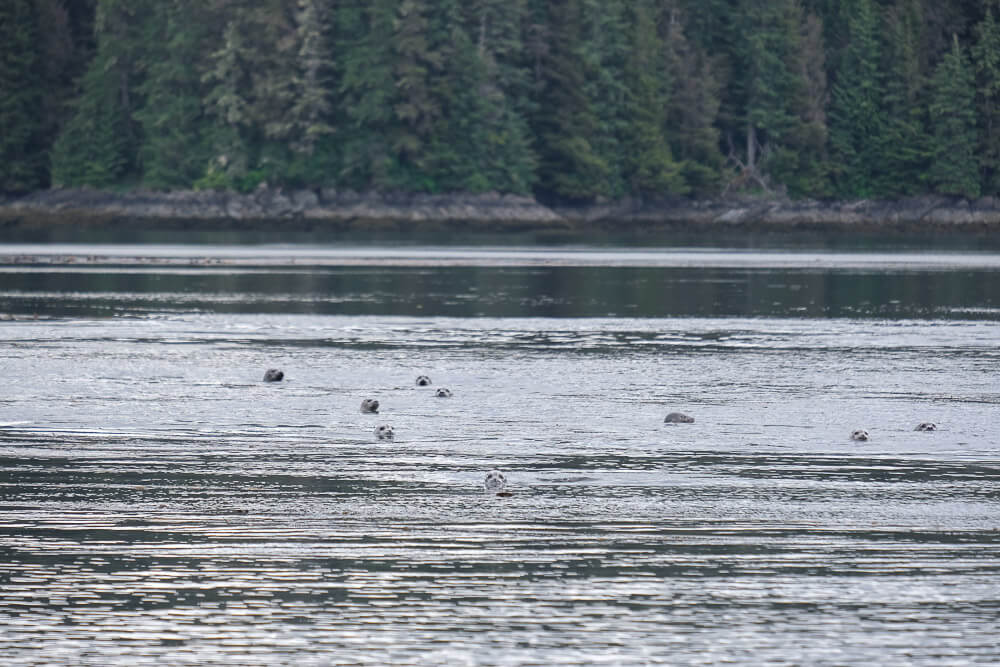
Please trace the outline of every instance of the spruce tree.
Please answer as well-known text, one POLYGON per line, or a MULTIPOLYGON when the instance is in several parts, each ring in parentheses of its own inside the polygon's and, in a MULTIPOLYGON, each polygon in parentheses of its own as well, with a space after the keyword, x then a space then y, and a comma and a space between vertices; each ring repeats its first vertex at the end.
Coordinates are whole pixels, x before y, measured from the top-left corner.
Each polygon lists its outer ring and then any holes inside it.
POLYGON ((975 86, 971 67, 959 43, 957 36, 953 36, 953 46, 935 69, 931 84, 930 116, 933 128, 932 143, 933 161, 928 175, 935 191, 942 194, 976 197, 980 192, 978 169, 975 152, 976 146, 975 86))
POLYGON ((846 43, 832 89, 829 110, 829 139, 835 190, 838 195, 845 197, 869 197, 875 192, 875 179, 879 156, 880 142, 885 123, 881 111, 881 102, 884 95, 880 74, 879 21, 873 0, 852 0, 844 4, 842 10, 847 29, 846 43))
POLYGON ((105 187, 123 182, 136 166, 139 140, 137 124, 133 116, 137 103, 136 83, 139 79, 139 55, 144 45, 140 6, 123 0, 99 0, 94 23, 97 42, 97 52, 82 80, 81 93, 74 103, 74 112, 54 144, 52 152, 52 181, 58 185, 85 185, 105 187))
POLYGON ((481 4, 473 15, 463 14, 460 3, 448 0, 438 3, 431 13, 429 37, 432 50, 442 54, 442 65, 430 93, 440 101, 442 112, 432 132, 426 158, 428 182, 438 189, 478 192, 493 190, 509 192, 526 192, 530 185, 534 166, 525 124, 500 85, 501 72, 497 60, 497 49, 505 48, 493 34, 502 27, 486 19, 498 17, 499 12, 488 4, 481 4))
POLYGON ((196 187, 237 188, 245 189, 254 185, 245 180, 253 163, 252 144, 256 128, 253 122, 252 103, 253 84, 246 52, 250 48, 245 39, 244 15, 240 13, 227 22, 219 48, 211 54, 207 71, 203 76, 203 81, 208 87, 204 100, 206 111, 212 119, 205 129, 205 140, 211 148, 211 160, 202 179, 196 183, 196 187))
POLYGON ((146 32, 148 45, 146 75, 138 90, 142 98, 142 108, 134 114, 142 126, 143 141, 139 151, 142 167, 144 185, 156 189, 190 188, 203 175, 211 157, 211 148, 203 138, 206 121, 202 109, 203 86, 198 66, 210 35, 200 2, 191 0, 163 0, 153 4, 146 19, 146 32))
POLYGON ((39 187, 44 181, 44 148, 40 110, 44 93, 39 68, 37 17, 32 0, 7 0, 0 8, 0 100, 0 192, 24 192, 39 187))
POLYGON ((333 60, 338 71, 338 104, 343 120, 335 136, 342 147, 343 161, 338 183, 358 189, 385 189, 394 185, 392 175, 396 170, 395 154, 390 149, 390 137, 396 127, 394 108, 398 96, 394 75, 394 53, 391 47, 396 21, 397 0, 374 0, 369 3, 337 6, 335 18, 335 50, 339 57, 333 60))
POLYGON ((674 159, 665 133, 666 117, 671 83, 662 64, 662 48, 658 38, 656 20, 653 10, 644 2, 635 2, 632 11, 632 49, 625 67, 626 96, 624 141, 622 143, 625 177, 632 194, 657 196, 685 194, 687 189, 680 172, 680 166, 674 159))
POLYGON ((330 123, 332 108, 330 97, 333 88, 332 73, 328 61, 330 54, 330 17, 325 3, 318 0, 300 0, 296 30, 299 47, 294 85, 294 97, 290 111, 293 126, 292 137, 292 148, 297 152, 312 156, 319 139, 332 133, 333 129, 330 123))
POLYGON ((467 30, 474 39, 475 52, 472 67, 467 68, 474 78, 461 84, 476 110, 471 115, 477 119, 471 154, 478 163, 477 172, 483 176, 482 189, 526 194, 534 183, 537 158, 532 147, 530 132, 525 114, 529 108, 527 99, 529 72, 519 61, 524 49, 521 34, 521 24, 525 16, 524 0, 478 0, 470 5, 466 19, 467 30))
POLYGON ((811 30, 798 0, 784 0, 777 2, 755 0, 743 4, 739 22, 741 41, 734 62, 734 81, 741 82, 737 89, 742 99, 742 107, 734 110, 742 127, 730 127, 729 134, 732 145, 730 158, 742 171, 730 185, 754 185, 768 189, 779 187, 797 197, 822 188, 825 177, 822 150, 825 138, 821 115, 815 113, 809 92, 823 81, 809 78, 822 73, 822 59, 817 66, 807 57, 822 47, 806 42, 818 39, 821 31, 811 30), (738 149, 734 137, 740 137, 743 150, 738 149))
MULTIPOLYGON (((597 120, 596 132, 589 142, 602 162, 608 166, 605 195, 617 198, 624 194, 627 188, 625 175, 629 140, 630 108, 630 93, 625 71, 629 57, 635 46, 631 41, 631 16, 624 0, 583 0, 583 33, 580 52, 586 63, 587 73, 585 91, 597 120)), ((663 75, 661 69, 652 76, 663 75)))
POLYGON ((695 196, 711 196, 717 194, 721 185, 724 157, 719 148, 719 132, 716 126, 720 103, 720 87, 715 67, 703 48, 686 38, 687 25, 684 14, 670 3, 666 3, 659 16, 660 36, 663 52, 663 66, 670 88, 666 105, 666 133, 674 156, 680 163, 681 173, 685 184, 695 196))
POLYGON ((976 79, 978 122, 978 141, 976 154, 979 162, 980 179, 984 192, 993 195, 1000 193, 1000 27, 994 13, 995 5, 987 6, 984 18, 975 28, 976 41, 972 48, 972 56, 976 79))
POLYGON ((548 46, 539 63, 540 86, 533 126, 539 148, 538 192, 544 196, 553 196, 569 200, 588 200, 610 194, 608 180, 612 170, 595 149, 594 143, 600 131, 600 121, 587 93, 588 61, 581 52, 584 43, 583 22, 583 8, 580 0, 548 0, 547 7, 548 46))
POLYGON ((920 46, 924 41, 922 33, 925 25, 921 0, 898 0, 895 6, 889 10, 885 24, 886 43, 884 47, 884 95, 881 108, 884 120, 879 139, 879 161, 873 174, 873 192, 883 196, 911 195, 922 191, 929 158, 926 122, 925 79, 920 46))
POLYGON ((789 0, 783 11, 779 43, 781 50, 780 90, 783 115, 776 119, 778 130, 770 130, 766 154, 762 156, 762 167, 771 179, 782 187, 793 197, 828 195, 828 164, 825 152, 827 130, 823 105, 826 95, 826 83, 822 24, 817 16, 804 14, 798 0, 789 0))
POLYGON ((440 49, 441 41, 431 43, 429 22, 430 6, 423 0, 401 0, 397 14, 392 46, 394 52, 393 76, 397 93, 394 108, 396 122, 392 136, 392 149, 401 168, 398 181, 392 185, 409 189, 434 189, 436 184, 426 180, 428 143, 444 111, 441 101, 432 91, 432 84, 440 78, 445 62, 446 54, 440 49))

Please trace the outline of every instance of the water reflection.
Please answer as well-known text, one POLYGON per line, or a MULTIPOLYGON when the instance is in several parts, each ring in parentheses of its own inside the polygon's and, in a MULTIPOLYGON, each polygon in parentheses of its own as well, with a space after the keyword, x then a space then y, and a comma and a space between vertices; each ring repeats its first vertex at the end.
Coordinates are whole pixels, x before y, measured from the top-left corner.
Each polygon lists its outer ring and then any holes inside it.
POLYGON ((316 267, 310 270, 220 270, 140 272, 118 271, 0 273, 0 311, 20 316, 81 317, 140 315, 153 312, 304 313, 363 315, 445 315, 455 317, 670 317, 680 316, 783 317, 821 317, 994 319, 1000 310, 1000 270, 938 271, 900 270, 858 271, 797 269, 561 267, 535 268, 453 267, 417 268, 402 267, 358 268, 316 267))

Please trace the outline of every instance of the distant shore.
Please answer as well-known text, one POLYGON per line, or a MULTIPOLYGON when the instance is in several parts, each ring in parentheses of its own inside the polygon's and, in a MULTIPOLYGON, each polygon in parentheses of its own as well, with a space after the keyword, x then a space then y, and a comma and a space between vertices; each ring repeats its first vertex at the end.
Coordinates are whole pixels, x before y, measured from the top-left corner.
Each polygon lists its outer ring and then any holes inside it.
POLYGON ((774 231, 788 230, 944 233, 953 232, 992 233, 1000 231, 1000 198, 986 197, 973 200, 933 196, 894 200, 827 201, 772 199, 742 197, 701 200, 678 199, 651 201, 630 200, 574 206, 546 206, 531 197, 495 194, 449 194, 441 195, 361 193, 327 190, 289 190, 278 188, 259 188, 250 194, 210 191, 153 192, 149 191, 114 192, 91 189, 54 189, 0 200, 0 230, 35 230, 70 225, 105 229, 146 228, 226 230, 270 230, 309 231, 479 230, 495 232, 509 230, 622 231, 683 229, 690 232, 719 230, 774 231))

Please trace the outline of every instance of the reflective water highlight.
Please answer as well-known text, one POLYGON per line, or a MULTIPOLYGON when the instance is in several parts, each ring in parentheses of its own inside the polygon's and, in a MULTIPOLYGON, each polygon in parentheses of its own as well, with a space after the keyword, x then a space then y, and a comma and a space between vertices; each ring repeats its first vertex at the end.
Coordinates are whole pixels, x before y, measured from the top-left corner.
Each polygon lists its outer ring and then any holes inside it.
POLYGON ((1000 460, 995 416, 999 399, 995 271, 983 262, 972 279, 955 266, 820 270, 814 283, 798 268, 760 266, 725 271, 728 296, 701 307, 680 285, 710 284, 717 269, 654 267, 550 267, 535 275, 533 267, 395 266, 386 273, 339 266, 300 269, 314 282, 274 284, 285 274, 239 272, 235 288, 212 266, 152 269, 144 285, 101 263, 92 272, 26 272, 13 264, 0 277, 0 353, 5 379, 0 410, 0 660, 12 664, 661 664, 963 664, 995 662, 1000 599, 1000 460), (484 495, 483 475, 494 467, 505 470, 513 496, 484 495), (842 288, 841 279, 863 282, 868 294, 925 294, 895 306, 842 288), (366 396, 380 399, 381 415, 362 415, 357 406, 366 396), (674 409, 695 415, 695 424, 662 424, 674 409), (789 307, 801 293, 821 306, 805 314, 789 307), (376 442, 371 429, 391 422, 397 439, 376 442), (479 298, 468 294, 469 278, 486 269, 479 298), (281 384, 260 381, 270 366, 285 370, 281 384), (873 434, 868 444, 847 439, 860 426, 873 434), (914 432, 920 421, 935 421, 938 432, 914 432), (440 385, 454 390, 450 400, 433 397, 440 385), (427 373, 433 386, 416 387, 415 377, 427 373), (762 283, 779 302, 756 294, 762 283))

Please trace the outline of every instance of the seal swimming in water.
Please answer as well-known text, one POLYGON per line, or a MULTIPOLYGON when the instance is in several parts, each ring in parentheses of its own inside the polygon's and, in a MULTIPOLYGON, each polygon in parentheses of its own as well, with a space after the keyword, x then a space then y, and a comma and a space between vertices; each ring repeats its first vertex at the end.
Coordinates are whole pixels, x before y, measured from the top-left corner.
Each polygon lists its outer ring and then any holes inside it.
POLYGON ((429 377, 425 375, 421 375, 416 378, 416 386, 428 386, 432 383, 429 377))
POLYGON ((936 424, 929 422, 922 422, 913 430, 918 431, 923 431, 927 432, 932 431, 936 431, 937 429, 936 424))
POLYGON ((866 441, 870 440, 869 434, 866 430, 862 429, 853 430, 849 438, 854 441, 866 441))
POLYGON ((452 397, 452 391, 446 388, 439 388, 436 392, 436 397, 443 398, 448 398, 452 397))
POLYGON ((379 440, 394 440, 394 428, 390 425, 379 425, 374 430, 375 437, 379 440))
POLYGON ((694 423, 694 418, 683 413, 677 412, 671 412, 664 418, 664 423, 694 423))
POLYGON ((512 494, 506 491, 507 481, 506 476, 499 470, 494 469, 488 472, 485 477, 483 485, 486 492, 493 493, 497 495, 507 496, 512 494))
POLYGON ((379 401, 374 399, 364 399, 361 403, 360 410, 362 413, 373 414, 378 414, 379 401))
POLYGON ((284 374, 280 369, 267 369, 263 377, 263 382, 279 382, 283 380, 284 374))

